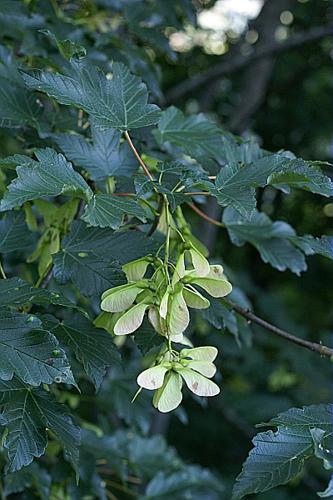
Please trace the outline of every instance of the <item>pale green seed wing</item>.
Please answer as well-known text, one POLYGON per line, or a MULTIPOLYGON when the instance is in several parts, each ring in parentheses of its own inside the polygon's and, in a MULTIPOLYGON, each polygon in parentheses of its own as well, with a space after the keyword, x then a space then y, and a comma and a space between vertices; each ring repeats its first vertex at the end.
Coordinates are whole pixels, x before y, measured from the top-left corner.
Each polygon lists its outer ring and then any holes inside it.
POLYGON ((188 363, 187 368, 189 368, 198 372, 204 376, 208 378, 212 378, 215 374, 216 372, 216 368, 214 364, 212 362, 206 361, 193 360, 188 363))
POLYGON ((169 412, 177 408, 180 404, 182 400, 182 380, 178 373, 173 372, 169 372, 162 387, 158 391, 153 401, 154 405, 160 412, 165 413, 169 412))
POLYGON ((167 288, 161 300, 159 311, 161 317, 165 319, 167 316, 168 309, 168 305, 170 294, 170 290, 167 288))
POLYGON ((202 375, 201 374, 187 368, 183 368, 178 370, 178 371, 184 380, 188 388, 196 395, 201 396, 210 397, 219 394, 220 390, 218 386, 213 382, 202 375))
POLYGON ((140 303, 132 307, 122 315, 115 325, 114 330, 115 335, 124 335, 132 333, 140 327, 142 323, 146 309, 150 306, 147 304, 140 303))
POLYGON ((212 296, 216 298, 220 298, 225 296, 229 294, 232 290, 232 286, 229 282, 225 280, 215 279, 205 277, 203 278, 197 278, 192 282, 202 288, 208 293, 212 296))
POLYGON ((194 289, 192 290, 188 288, 185 287, 183 290, 183 296, 185 300, 187 305, 192 308, 199 309, 204 309, 209 308, 210 304, 209 300, 202 296, 198 291, 194 289))
POLYGON ((148 369, 139 374, 137 381, 138 385, 146 389, 150 390, 154 390, 160 388, 163 384, 165 375, 168 369, 161 365, 159 365, 148 369))
POLYGON ((150 307, 148 313, 148 318, 155 331, 160 334, 164 335, 163 330, 163 323, 162 319, 159 314, 158 310, 154 307, 150 307))
POLYGON ((106 290, 103 293, 101 297, 101 300, 114 293, 117 291, 129 288, 135 285, 127 283, 126 284, 117 286, 106 290))
POLYGON ((170 336, 179 335, 183 333, 186 329, 189 323, 189 312, 185 301, 183 295, 183 288, 173 295, 171 302, 170 311, 168 317, 168 323, 170 336))
POLYGON ((218 354, 218 351, 216 347, 210 346, 201 346, 203 347, 198 347, 190 349, 182 349, 180 353, 182 358, 183 357, 188 357, 194 360, 203 361, 213 362, 216 358, 218 354))
POLYGON ((143 278, 146 272, 149 262, 144 258, 142 258, 128 263, 122 266, 122 268, 125 274, 128 281, 131 282, 135 282, 143 278))
POLYGON ((210 270, 210 266, 208 261, 207 260, 197 249, 193 247, 189 252, 190 252, 192 263, 195 270, 196 275, 202 277, 203 277, 209 274, 210 270))
POLYGON ((185 254, 183 253, 181 253, 178 258, 174 272, 172 280, 172 284, 174 285, 186 274, 185 267, 185 254))
POLYGON ((113 293, 110 293, 104 297, 101 303, 101 309, 108 312, 119 312, 124 311, 130 307, 133 303, 138 295, 142 290, 142 289, 133 285, 127 286, 125 284, 125 287, 117 290, 115 288, 113 293))
POLYGON ((214 265, 210 265, 210 269, 209 273, 207 277, 215 279, 220 279, 227 280, 227 279, 223 272, 224 270, 222 266, 223 265, 219 265, 215 264, 214 265))

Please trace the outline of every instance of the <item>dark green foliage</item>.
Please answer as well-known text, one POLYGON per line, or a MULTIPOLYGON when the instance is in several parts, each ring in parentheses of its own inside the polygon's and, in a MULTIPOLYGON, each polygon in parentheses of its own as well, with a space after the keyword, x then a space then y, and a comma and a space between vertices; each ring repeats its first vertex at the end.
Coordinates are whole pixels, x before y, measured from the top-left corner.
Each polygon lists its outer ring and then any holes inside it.
MULTIPOLYGON (((302 500, 312 499, 321 485, 323 497, 330 497, 333 487, 325 469, 332 471, 332 409, 328 381, 331 374, 328 360, 269 335, 235 310, 234 302, 318 346, 329 343, 328 333, 332 330, 331 302, 333 246, 332 225, 332 167, 323 151, 332 134, 321 89, 331 83, 329 47, 324 38, 304 54, 284 54, 271 90, 244 138, 227 131, 233 108, 247 100, 238 95, 242 79, 218 72, 216 56, 209 55, 210 32, 200 26, 198 13, 221 3, 182 0, 71 2, 66 1, 0 1, 0 388, 1 470, 0 495, 2 499, 60 499, 219 500, 255 495, 253 499, 302 500), (198 381, 184 378, 182 396, 182 403, 170 417, 156 411, 158 398, 174 399, 169 383, 173 376, 179 391, 180 375, 194 361, 188 351, 184 358, 172 358, 182 349, 210 345, 219 347, 215 380, 223 392, 216 398, 198 398, 198 381), (128 282, 136 298, 122 310, 122 287, 115 312, 101 309, 101 294, 128 282), (116 323, 134 305, 148 309, 140 327, 117 337, 116 323), (163 366, 167 372, 157 395, 135 381, 144 370, 163 366), (219 290, 229 283, 219 267, 210 268, 220 288, 212 298, 200 284, 208 275, 208 264, 222 265, 233 288, 230 301, 219 290), (190 307, 184 339, 176 335, 176 340, 163 330, 172 308, 177 331, 190 307), (263 420, 271 430, 259 432, 235 482, 254 433, 253 425, 263 420), (294 72, 304 74, 303 103, 295 93, 294 72), (217 77, 189 92, 183 89, 207 73, 217 77), (138 259, 139 279, 132 279, 125 265, 138 259), (166 281, 165 319, 159 293, 166 281), (193 48, 172 49, 184 38, 193 48), (179 99, 171 97, 179 83, 184 83, 179 99), (207 228, 207 219, 214 223, 218 238, 207 228), (204 295, 185 299, 197 287, 204 295), (281 144, 281 126, 288 138, 281 144), (178 260, 184 254, 184 275, 178 260), (289 487, 264 492, 288 483, 289 487)), ((296 31, 322 23, 325 2, 308 1, 292 6, 294 19, 286 28, 287 37, 296 31)), ((200 369, 215 371, 212 361, 199 358, 199 368, 189 372, 213 392, 217 386, 200 369)), ((241 61, 258 48, 244 37, 241 42, 241 61)), ((230 48, 232 30, 219 34, 227 58, 230 48)), ((138 318, 139 312, 128 321, 131 328, 138 318)))

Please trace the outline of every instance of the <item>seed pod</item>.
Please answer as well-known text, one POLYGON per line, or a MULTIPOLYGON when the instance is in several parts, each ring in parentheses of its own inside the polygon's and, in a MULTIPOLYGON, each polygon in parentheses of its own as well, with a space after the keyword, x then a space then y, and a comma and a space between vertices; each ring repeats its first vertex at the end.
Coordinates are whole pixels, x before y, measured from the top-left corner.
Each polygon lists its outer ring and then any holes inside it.
POLYGON ((143 278, 146 272, 148 266, 152 261, 152 256, 147 256, 142 258, 132 261, 122 266, 124 272, 129 283, 130 282, 135 282, 143 278))
POLYGON ((170 336, 176 336, 181 334, 185 331, 188 326, 190 320, 189 313, 186 303, 183 296, 183 287, 179 287, 172 297, 170 302, 170 306, 167 319, 169 330, 170 336))
POLYGON ((168 371, 168 369, 162 365, 158 365, 141 372, 137 378, 138 385, 146 389, 150 390, 154 390, 160 388, 163 384, 165 375, 168 371))
POLYGON ((210 271, 208 275, 204 277, 198 277, 193 273, 189 273, 186 277, 184 281, 187 283, 195 284, 201 287, 213 297, 223 297, 229 294, 232 290, 232 286, 223 273, 223 266, 215 265, 210 267, 210 271))
POLYGON ((132 333, 138 329, 141 325, 143 321, 144 315, 146 311, 149 306, 149 304, 144 303, 140 303, 133 306, 122 315, 115 325, 114 330, 115 335, 124 335, 132 333))
POLYGON ((208 397, 214 396, 220 393, 219 387, 213 382, 199 373, 195 372, 195 371, 188 368, 182 368, 177 370, 178 372, 184 380, 188 388, 195 394, 199 396, 203 396, 208 397))
POLYGON ((123 285, 111 289, 104 292, 102 296, 101 309, 108 312, 120 312, 124 311, 130 307, 133 303, 140 292, 142 292, 142 287, 138 287, 136 283, 131 283, 123 285))
POLYGON ((210 304, 209 300, 202 296, 198 291, 193 288, 191 289, 187 287, 184 287, 183 291, 183 295, 187 305, 192 308, 199 309, 204 309, 209 308, 210 304))
POLYGON ((216 359, 218 352, 217 348, 216 348, 212 346, 201 346, 203 347, 198 347, 190 349, 182 349, 180 352, 180 357, 183 358, 189 358, 193 360, 206 361, 212 362, 216 359))
POLYGON ((154 395, 153 402, 154 407, 158 409, 160 412, 165 413, 169 412, 173 410, 179 406, 182 400, 182 380, 180 376, 176 373, 170 370, 165 377, 164 381, 163 386, 156 391, 154 395))

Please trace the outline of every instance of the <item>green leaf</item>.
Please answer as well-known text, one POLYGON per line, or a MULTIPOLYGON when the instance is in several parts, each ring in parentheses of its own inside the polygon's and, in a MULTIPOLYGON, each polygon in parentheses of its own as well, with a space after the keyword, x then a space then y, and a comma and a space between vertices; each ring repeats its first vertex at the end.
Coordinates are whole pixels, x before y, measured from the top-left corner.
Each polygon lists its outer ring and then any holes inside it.
POLYGON ((14 375, 18 376, 22 381, 33 386, 37 386, 43 383, 50 384, 55 381, 76 385, 64 351, 60 350, 57 339, 50 333, 42 329, 41 321, 35 316, 31 315, 1 311, 0 318, 0 344, 1 348, 0 365, 0 377, 3 381, 12 379, 14 375))
POLYGON ((48 500, 50 496, 51 477, 47 470, 42 468, 36 463, 31 463, 31 464, 18 471, 5 475, 4 480, 4 495, 10 495, 14 493, 24 493, 27 489, 32 487, 36 489, 42 500, 48 500))
POLYGON ((163 471, 159 472, 150 482, 147 486, 145 493, 141 500, 169 500, 191 498, 211 498, 215 500, 222 497, 224 488, 220 482, 208 471, 196 466, 188 466, 186 469, 169 474, 163 471))
POLYGON ((294 245, 298 247, 307 255, 318 254, 333 260, 333 236, 322 236, 319 238, 314 237, 311 235, 305 235, 301 237, 294 237, 288 238, 294 245))
POLYGON ((144 319, 143 323, 139 329, 135 332, 134 336, 134 340, 140 351, 144 356, 151 351, 155 352, 159 352, 161 348, 164 343, 164 340, 162 336, 157 334, 154 329, 148 321, 148 320, 144 319))
POLYGON ((76 248, 71 246, 72 242, 70 236, 65 238, 60 252, 54 256, 54 276, 59 283, 63 284, 71 280, 83 295, 89 296, 97 294, 100 295, 104 290, 125 283, 124 275, 118 262, 110 260, 110 258, 97 255, 92 251, 77 251, 76 248))
POLYGON ((236 211, 229 206, 224 212, 223 217, 224 222, 231 240, 235 245, 240 246, 247 242, 251 243, 258 251, 262 259, 265 263, 269 263, 275 268, 281 271, 289 269, 297 275, 306 270, 306 264, 304 256, 302 252, 293 246, 289 239, 290 237, 294 237, 295 233, 291 226, 281 221, 272 222, 266 214, 257 211, 253 211, 248 218, 244 218, 236 211))
POLYGON ((28 87, 46 93, 61 103, 67 105, 73 105, 84 110, 93 117, 96 125, 104 129, 113 128, 123 131, 144 127, 157 123, 160 113, 159 107, 152 104, 147 104, 148 96, 147 88, 140 78, 131 74, 126 66, 121 63, 112 63, 112 79, 108 79, 102 72, 93 67, 87 67, 82 63, 72 62, 73 76, 65 76, 60 74, 36 70, 29 73, 23 73, 23 78, 28 87))
POLYGON ((72 224, 71 231, 62 242, 62 250, 54 256, 54 276, 59 282, 64 283, 71 279, 84 295, 90 296, 96 294, 100 294, 107 289, 125 283, 125 276, 118 263, 123 264, 154 252, 158 249, 160 243, 152 238, 148 238, 139 231, 130 231, 115 233, 111 229, 89 228, 82 222, 76 221, 72 224))
POLYGON ((39 127, 38 121, 41 113, 41 108, 38 103, 36 97, 24 87, 24 83, 21 77, 14 59, 11 52, 1 45, 0 50, 0 127, 16 128, 28 125, 32 126, 38 129, 39 127))
POLYGON ((0 306, 23 306, 28 303, 31 303, 45 305, 51 304, 60 305, 67 307, 76 307, 75 304, 70 301, 56 292, 54 292, 44 289, 34 287, 29 283, 17 277, 15 277, 0 281, 0 306))
POLYGON ((118 229, 123 224, 125 215, 135 217, 144 222, 146 221, 147 212, 140 206, 137 200, 127 196, 120 197, 109 194, 100 194, 100 193, 93 196, 87 205, 84 213, 82 219, 93 226, 97 226, 102 228, 109 227, 113 229, 118 229))
POLYGON ((222 167, 216 178, 215 185, 211 182, 205 182, 206 186, 211 193, 217 198, 218 203, 224 206, 231 206, 239 212, 242 216, 247 216, 256 206, 255 187, 265 187, 269 175, 277 169, 281 170, 282 166, 286 161, 286 157, 278 154, 274 155, 268 155, 261 157, 261 153, 257 151, 257 147, 247 147, 243 144, 237 145, 233 139, 224 139, 223 143, 226 165, 222 167))
POLYGON ((240 214, 245 216, 253 210, 256 206, 255 188, 252 187, 254 183, 251 169, 239 163, 230 163, 222 168, 216 178, 215 185, 211 190, 211 193, 216 197, 219 204, 223 206, 231 206, 239 212, 240 214))
POLYGON ((209 298, 210 306, 209 308, 202 311, 202 314, 205 320, 207 321, 217 329, 220 330, 226 328, 234 336, 237 343, 240 344, 239 334, 237 320, 236 316, 234 311, 227 308, 219 299, 209 298))
POLYGON ((218 159, 221 153, 222 143, 222 131, 214 123, 207 120, 202 114, 186 117, 180 110, 172 106, 162 113, 158 126, 158 130, 153 132, 158 142, 162 145, 169 142, 183 149, 185 153, 192 157, 197 157, 207 156, 218 159))
POLYGON ((319 167, 303 160, 299 159, 295 160, 291 160, 283 165, 284 170, 269 175, 267 183, 288 193, 290 192, 290 188, 294 188, 301 189, 322 195, 328 197, 333 196, 333 182, 323 173, 319 167), (288 167, 291 162, 292 164, 292 168, 288 167))
POLYGON ((92 191, 81 175, 74 170, 72 166, 65 158, 62 154, 58 154, 50 148, 36 150, 35 154, 39 161, 31 160, 23 165, 17 167, 17 173, 18 177, 8 186, 8 191, 6 192, 0 205, 0 211, 8 210, 21 205, 27 201, 42 198, 46 196, 56 196, 62 194, 74 194, 89 199, 92 195, 92 191))
POLYGON ((233 492, 233 500, 237 500, 249 494, 263 492, 282 484, 286 484, 300 473, 305 460, 314 454, 314 449, 311 429, 318 427, 325 431, 325 438, 333 434, 332 425, 333 405, 311 405, 302 409, 292 408, 285 412, 280 414, 265 425, 277 427, 276 432, 270 431, 260 433, 253 439, 254 449, 252 449, 244 465, 241 474, 237 477, 233 492))
POLYGON ((0 221, 0 253, 5 253, 24 250, 30 247, 33 242, 33 235, 28 229, 23 212, 17 211, 12 213, 10 212, 4 215, 4 216, 0 221))
POLYGON ((45 451, 47 443, 47 429, 51 430, 64 448, 67 457, 76 469, 78 462, 80 435, 79 428, 74 424, 65 407, 55 402, 50 393, 40 389, 33 389, 17 379, 9 381, 0 381, 0 406, 2 410, 2 417, 4 424, 8 431, 4 443, 4 447, 7 451, 9 461, 8 466, 8 471, 13 472, 19 470, 23 467, 29 465, 35 457, 40 457, 45 451))
MULTIPOLYGON (((238 211, 241 215, 246 216, 256 207, 255 188, 265 186, 269 184, 286 192, 290 192, 289 187, 303 189, 326 196, 333 196, 333 184, 328 177, 323 174, 317 165, 300 159, 291 159, 280 153, 270 154, 253 159, 258 153, 254 152, 252 158, 250 154, 242 153, 237 149, 231 148, 225 153, 228 164, 223 167, 217 176, 215 183, 206 183, 207 187, 222 206, 231 206, 238 211), (247 163, 250 159, 251 163, 247 163)), ((231 141, 225 141, 227 145, 231 141)))
POLYGON ((107 369, 120 361, 120 355, 113 341, 112 336, 101 329, 96 327, 87 319, 81 315, 76 315, 73 317, 56 324, 51 330, 63 346, 66 346, 73 350, 77 359, 83 366, 85 371, 97 389, 100 387, 107 369))
POLYGON ((66 59, 70 60, 73 56, 80 58, 86 56, 86 48, 81 45, 73 41, 68 39, 60 40, 56 37, 56 35, 49 30, 45 29, 42 29, 38 32, 42 33, 55 43, 61 55, 66 59))
POLYGON ((68 159, 78 166, 84 168, 91 176, 92 180, 103 180, 110 176, 122 176, 131 177, 137 169, 138 163, 131 150, 127 142, 120 144, 121 132, 111 128, 105 131, 99 130, 96 126, 92 126, 92 144, 79 135, 75 134, 55 134, 53 137, 68 159))

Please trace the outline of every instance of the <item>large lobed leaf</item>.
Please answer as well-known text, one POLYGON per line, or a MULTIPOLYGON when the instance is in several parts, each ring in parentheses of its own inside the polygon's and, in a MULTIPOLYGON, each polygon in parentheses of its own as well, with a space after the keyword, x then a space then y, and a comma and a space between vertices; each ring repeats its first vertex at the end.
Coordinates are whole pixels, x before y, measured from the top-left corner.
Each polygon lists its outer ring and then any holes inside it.
POLYGON ((120 144, 121 133, 115 129, 101 130, 94 126, 92 128, 92 144, 81 136, 76 134, 58 134, 54 136, 56 142, 62 150, 68 159, 78 166, 84 168, 90 175, 93 180, 103 180, 110 176, 126 176, 130 177, 138 167, 138 163, 131 150, 127 142, 120 144))
POLYGON ((23 212, 18 211, 12 213, 10 212, 6 213, 0 221, 0 253, 7 253, 15 251, 25 250, 31 246, 33 242, 33 235, 28 229, 23 212))
POLYGON ((7 432, 4 443, 4 447, 7 451, 8 457, 8 471, 13 472, 19 470, 23 467, 29 465, 35 457, 40 457, 45 451, 47 443, 47 429, 51 430, 62 445, 68 458, 74 467, 78 467, 80 432, 78 427, 74 424, 65 407, 57 403, 49 393, 41 389, 34 389, 15 378, 10 381, 0 381, 0 403, 2 424, 7 428, 7 432))
POLYGON ((159 107, 152 104, 147 104, 148 98, 147 88, 140 78, 131 74, 128 68, 123 63, 113 63, 112 68, 112 78, 107 78, 105 74, 93 67, 87 67, 82 63, 72 61, 72 76, 65 76, 60 74, 37 70, 29 73, 23 73, 23 78, 28 87, 46 93, 61 103, 67 105, 73 105, 84 110, 91 115, 98 126, 104 129, 113 128, 123 131, 144 127, 157 123, 160 113, 159 107))
POLYGON ((107 333, 102 329, 95 327, 88 319, 81 315, 75 315, 71 318, 60 322, 54 318, 50 317, 46 317, 48 329, 55 335, 63 346, 73 350, 77 359, 83 366, 85 371, 94 384, 97 390, 99 388, 108 367, 119 364, 120 358, 119 352, 114 343, 111 335, 107 333))
POLYGON ((162 145, 169 142, 183 149, 186 154, 193 157, 200 157, 207 156, 217 159, 221 156, 222 142, 222 131, 214 123, 209 121, 202 115, 198 115, 186 117, 180 110, 173 106, 165 110, 162 114, 158 124, 158 128, 154 133, 157 141, 162 145))
POLYGON ((318 254, 333 259, 333 238, 328 236, 323 236, 320 238, 315 238, 311 235, 297 236, 293 228, 288 224, 282 221, 277 221, 273 222, 265 213, 254 210, 248 217, 241 216, 239 212, 230 207, 223 212, 223 221, 225 224, 231 240, 236 246, 241 246, 246 242, 251 243, 258 251, 263 261, 270 264, 277 269, 281 271, 288 269, 298 275, 307 269, 307 267, 304 255, 309 255, 318 254))
POLYGON ((53 292, 46 289, 38 288, 34 287, 29 283, 17 277, 13 277, 5 280, 0 280, 0 307, 9 306, 23 306, 28 303, 31 303, 45 305, 53 304, 68 307, 76 307, 75 304, 68 300, 68 299, 57 292, 53 292))
POLYGON ((217 176, 215 183, 208 183, 207 187, 217 199, 220 205, 233 207, 243 216, 249 215, 256 206, 255 188, 271 185, 288 193, 290 192, 290 188, 302 189, 328 197, 333 195, 333 183, 320 169, 316 164, 299 159, 291 159, 280 153, 274 154, 266 154, 248 163, 244 162, 247 158, 240 159, 236 162, 233 158, 242 158, 236 151, 228 151, 227 157, 228 163, 222 168, 217 176))
POLYGON ((41 108, 38 104, 37 100, 33 94, 24 87, 24 83, 18 71, 17 66, 11 52, 4 47, 0 45, 0 127, 16 128, 27 125, 39 128, 39 120, 41 112, 41 108))
POLYGON ((292 408, 285 412, 280 414, 265 425, 278 428, 275 432, 270 430, 259 434, 253 439, 254 446, 243 466, 243 470, 237 478, 233 491, 233 500, 237 500, 249 494, 263 492, 279 485, 287 483, 301 472, 305 460, 315 453, 311 430, 319 427, 324 431, 325 439, 333 435, 332 425, 333 411, 333 405, 311 405, 302 409, 292 408))
POLYGON ((266 214, 257 211, 253 211, 248 218, 242 217, 237 211, 230 207, 224 211, 223 218, 224 222, 231 240, 235 245, 240 246, 247 242, 251 243, 258 251, 263 261, 270 264, 280 271, 289 269, 297 275, 306 270, 306 263, 304 254, 289 241, 289 237, 296 237, 295 232, 291 226, 281 221, 272 222, 266 214))
POLYGON ((92 226, 97 226, 102 228, 109 227, 113 229, 118 229, 123 223, 125 217, 130 216, 135 217, 144 222, 146 221, 147 213, 140 205, 137 200, 127 196, 122 196, 122 197, 109 194, 102 194, 98 193, 92 197, 87 205, 84 213, 81 218, 92 226))
POLYGON ((24 382, 33 386, 37 386, 43 383, 50 384, 54 381, 76 385, 65 353, 59 347, 56 337, 42 328, 41 321, 35 316, 26 314, 14 313, 2 310, 0 313, 0 345, 1 349, 0 364, 0 379, 5 380, 11 380, 15 374, 18 377, 24 382))
POLYGON ((0 211, 9 210, 21 205, 27 201, 41 198, 47 196, 54 196, 62 194, 72 194, 89 199, 92 195, 92 191, 80 174, 75 171, 70 163, 66 161, 65 157, 50 148, 36 150, 35 153, 38 161, 27 158, 25 164, 17 166, 17 173, 18 177, 8 186, 8 190, 5 194, 0 205, 0 211))
POLYGON ((90 296, 96 294, 100 294, 107 289, 127 282, 124 274, 119 266, 157 250, 159 243, 152 238, 148 238, 142 233, 138 231, 130 231, 115 233, 111 229, 89 228, 83 222, 75 221, 72 225, 71 232, 63 239, 61 251, 54 256, 54 274, 57 280, 62 283, 72 280, 84 295, 90 296))

